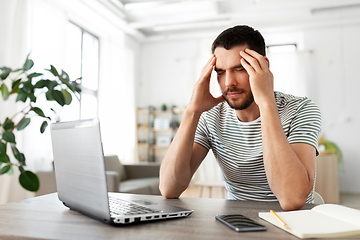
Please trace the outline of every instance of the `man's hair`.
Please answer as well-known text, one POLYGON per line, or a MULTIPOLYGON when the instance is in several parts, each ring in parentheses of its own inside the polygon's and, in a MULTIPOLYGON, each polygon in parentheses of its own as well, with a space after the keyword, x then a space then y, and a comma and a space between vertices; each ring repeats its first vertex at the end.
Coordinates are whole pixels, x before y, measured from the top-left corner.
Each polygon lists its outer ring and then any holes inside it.
POLYGON ((214 41, 211 49, 213 54, 217 47, 222 47, 228 50, 236 46, 247 45, 250 49, 254 50, 260 54, 264 56, 266 55, 264 38, 262 36, 259 31, 256 30, 251 27, 244 25, 239 25, 228 29, 224 30, 214 41))

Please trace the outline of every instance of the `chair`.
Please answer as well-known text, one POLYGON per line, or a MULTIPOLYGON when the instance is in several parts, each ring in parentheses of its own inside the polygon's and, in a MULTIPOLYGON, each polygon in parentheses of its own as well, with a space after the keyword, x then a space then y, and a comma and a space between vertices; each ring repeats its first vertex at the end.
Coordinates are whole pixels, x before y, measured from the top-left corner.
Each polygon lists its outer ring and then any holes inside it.
MULTIPOLYGON (((108 189, 109 192, 118 192, 138 194, 160 195, 159 184, 159 176, 160 164, 153 163, 143 164, 122 164, 116 155, 105 156, 105 166, 108 189)), ((56 192, 56 188, 55 171, 50 171, 46 172, 36 172, 40 182, 40 187, 34 196, 38 196, 56 192)))
POLYGON ((108 187, 108 192, 118 192, 139 194, 160 195, 159 184, 159 176, 160 164, 155 163, 133 164, 122 164, 116 155, 110 156, 105 156, 105 165, 108 187))
POLYGON ((323 204, 325 203, 324 200, 320 194, 314 191, 314 204, 323 204))

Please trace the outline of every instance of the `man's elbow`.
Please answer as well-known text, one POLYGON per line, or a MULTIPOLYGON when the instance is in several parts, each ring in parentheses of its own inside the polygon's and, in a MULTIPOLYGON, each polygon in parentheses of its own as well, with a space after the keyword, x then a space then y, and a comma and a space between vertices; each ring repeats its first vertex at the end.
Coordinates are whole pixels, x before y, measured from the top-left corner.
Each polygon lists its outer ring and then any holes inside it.
POLYGON ((159 188, 160 192, 164 198, 171 199, 180 198, 178 197, 182 194, 180 192, 180 194, 174 191, 174 189, 167 187, 169 186, 164 186, 164 185, 160 183, 159 188))
POLYGON ((288 197, 280 199, 279 198, 279 202, 281 207, 284 211, 292 211, 301 209, 305 204, 307 199, 307 197, 303 198, 303 197, 288 197))

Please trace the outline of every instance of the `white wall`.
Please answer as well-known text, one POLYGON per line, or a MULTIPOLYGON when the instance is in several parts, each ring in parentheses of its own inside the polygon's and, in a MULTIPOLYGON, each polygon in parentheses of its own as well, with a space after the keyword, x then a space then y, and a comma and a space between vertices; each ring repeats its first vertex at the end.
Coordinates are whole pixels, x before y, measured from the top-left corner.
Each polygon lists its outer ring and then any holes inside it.
MULTIPOLYGON (((297 43, 300 49, 309 53, 306 59, 307 70, 306 79, 306 92, 319 106, 322 112, 323 123, 322 132, 330 140, 338 144, 344 153, 344 168, 340 173, 340 187, 342 192, 360 192, 360 153, 358 149, 360 132, 360 116, 359 105, 360 101, 357 97, 357 93, 360 88, 360 78, 358 72, 360 65, 360 23, 346 26, 331 26, 300 30, 291 30, 276 32, 264 29, 264 35, 269 44, 297 43)), ((146 43, 142 45, 140 70, 141 74, 137 84, 138 90, 136 97, 136 101, 139 106, 145 107, 149 105, 159 106, 163 102, 185 106, 190 98, 193 85, 197 79, 202 66, 206 60, 205 54, 210 56, 210 46, 213 38, 206 37, 202 39, 170 40, 146 43)))
POLYGON ((314 50, 316 76, 314 84, 318 88, 316 101, 319 105, 322 112, 322 131, 328 139, 337 143, 342 150, 344 155, 344 161, 343 170, 340 171, 340 190, 343 192, 360 192, 360 153, 359 149, 360 143, 360 117, 359 102, 360 77, 358 72, 360 65, 360 24, 348 25, 348 26, 318 29, 314 29, 306 32, 305 37, 305 45, 314 50))
POLYGON ((146 107, 152 105, 159 108, 164 102, 169 106, 173 105, 184 106, 190 101, 192 87, 194 83, 194 75, 195 67, 194 65, 199 54, 198 46, 199 44, 197 40, 180 41, 166 41, 144 44, 142 44, 140 65, 137 67, 141 74, 136 86, 136 95, 137 105, 141 107, 146 107))

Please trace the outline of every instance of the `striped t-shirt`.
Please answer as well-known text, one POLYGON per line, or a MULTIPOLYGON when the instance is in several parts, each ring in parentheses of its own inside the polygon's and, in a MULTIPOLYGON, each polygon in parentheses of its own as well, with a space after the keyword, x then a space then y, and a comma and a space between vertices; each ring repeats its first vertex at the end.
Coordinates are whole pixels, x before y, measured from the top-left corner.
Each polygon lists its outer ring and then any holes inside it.
MULTIPOLYGON (((261 127, 261 117, 251 122, 243 122, 239 121, 234 110, 226 102, 222 102, 210 110, 201 115, 197 128, 194 141, 207 149, 211 148, 222 170, 225 186, 229 195, 229 199, 267 201, 277 201, 276 197, 269 186, 264 168, 261 127)), ((275 92, 276 101, 283 128, 289 143, 304 143, 312 145, 317 149, 318 143, 318 138, 321 126, 321 116, 319 108, 310 100, 305 97, 299 97, 279 92, 275 92)), ((307 198, 307 203, 313 202, 313 189, 307 198)))

